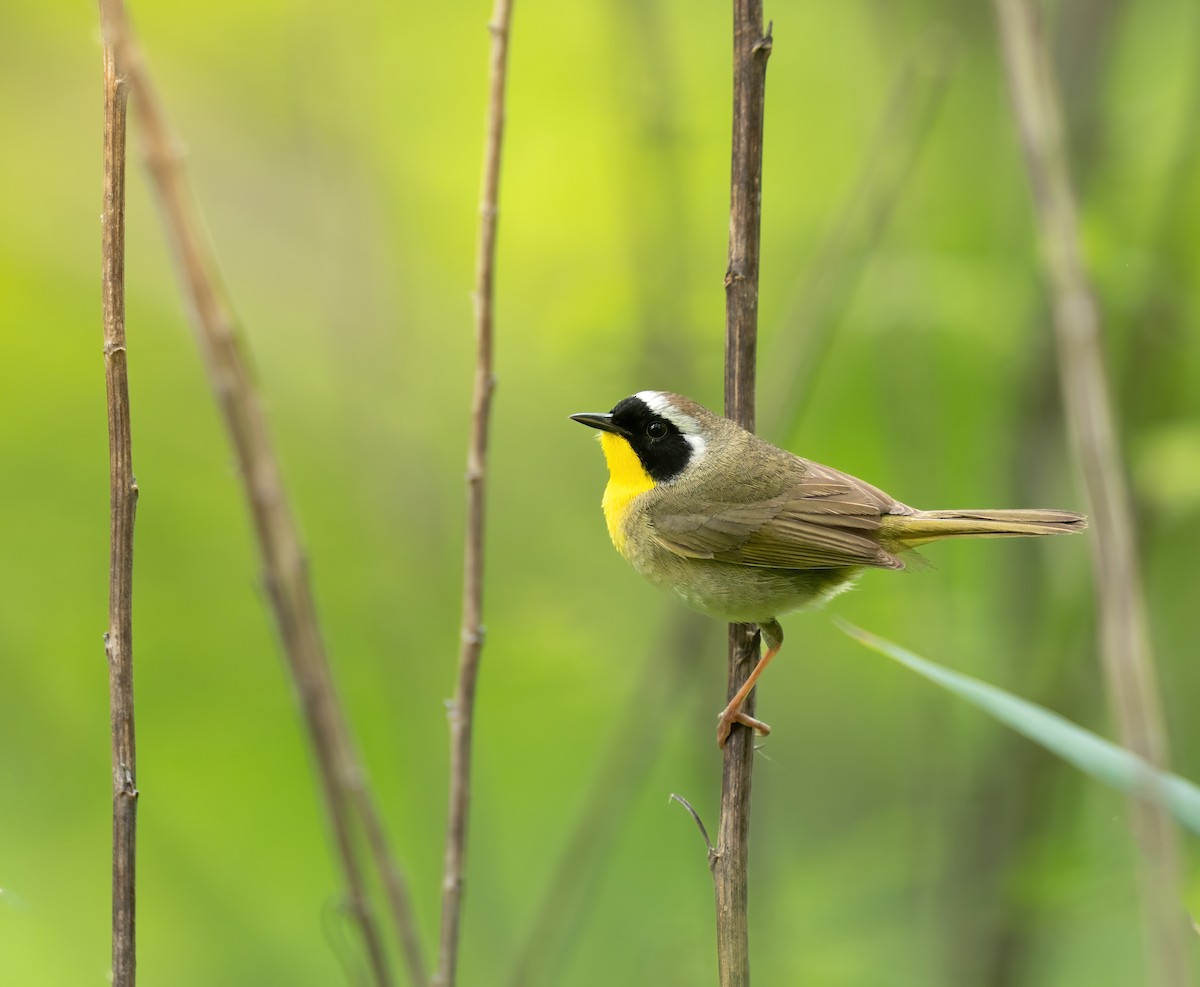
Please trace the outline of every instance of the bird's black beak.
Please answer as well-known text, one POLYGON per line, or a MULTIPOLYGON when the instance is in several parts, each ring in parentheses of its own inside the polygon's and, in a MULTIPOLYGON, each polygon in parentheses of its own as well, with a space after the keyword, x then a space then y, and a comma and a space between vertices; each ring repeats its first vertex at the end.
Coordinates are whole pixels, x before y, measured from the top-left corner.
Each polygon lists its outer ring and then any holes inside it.
POLYGON ((626 430, 614 424, 612 413, 580 413, 569 416, 572 420, 596 429, 624 436, 628 438, 629 434, 626 430))

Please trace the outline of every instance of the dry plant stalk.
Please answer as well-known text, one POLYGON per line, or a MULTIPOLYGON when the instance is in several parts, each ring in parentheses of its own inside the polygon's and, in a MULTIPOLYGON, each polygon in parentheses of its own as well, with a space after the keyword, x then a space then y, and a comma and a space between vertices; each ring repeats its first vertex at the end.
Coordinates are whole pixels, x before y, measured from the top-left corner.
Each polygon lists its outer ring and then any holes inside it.
POLYGON ((106 32, 103 39, 104 109, 104 183, 102 225, 102 299, 110 474, 110 548, 109 627, 104 639, 109 671, 113 809, 112 875, 112 983, 118 987, 131 987, 136 981, 136 853, 137 791, 133 673, 132 598, 134 531, 138 491, 133 472, 125 323, 124 261, 125 245, 125 180, 127 88, 111 35, 106 32))
MULTIPOLYGON (((1139 576, 1132 507, 1124 476, 1104 363, 1099 313, 1079 248, 1077 207, 1068 169, 1058 95, 1035 13, 1028 0, 995 0, 1009 89, 1031 185, 1055 327, 1060 381, 1073 445, 1085 485, 1093 531, 1093 563, 1101 649, 1107 690, 1122 744, 1154 766, 1166 767, 1167 748, 1139 576)), ((1179 895, 1178 854, 1175 829, 1165 810, 1155 803, 1134 798, 1130 806, 1133 834, 1139 849, 1139 876, 1143 913, 1155 977, 1170 987, 1192 984, 1185 940, 1186 928, 1179 895)))
POLYGON ((334 684, 318 622, 304 552, 288 502, 266 419, 236 333, 233 313, 220 285, 217 266, 203 235, 179 150, 134 41, 120 0, 100 0, 102 25, 127 78, 152 183, 198 342, 235 452, 258 543, 270 602, 311 742, 336 849, 347 886, 348 906, 362 936, 375 984, 392 983, 386 950, 372 909, 354 830, 355 817, 364 829, 368 849, 391 908, 395 934, 414 984, 424 984, 426 976, 404 878, 386 846, 382 823, 367 784, 334 684))
MULTIPOLYGON (((750 430, 754 430, 762 157, 766 67, 772 48, 770 29, 764 34, 761 0, 734 0, 734 90, 729 261, 726 277, 725 415, 750 430)), ((746 987, 749 983, 748 881, 750 803, 754 742, 753 730, 735 727, 726 743, 723 765, 721 809, 716 852, 711 857, 716 899, 719 982, 724 987, 746 987)), ((732 698, 758 662, 758 634, 752 625, 730 624, 728 698, 732 698)), ((752 692, 743 710, 753 717, 755 696, 752 692)))
POLYGON ((494 271, 509 32, 513 0, 496 0, 489 26, 491 35, 488 104, 476 263, 474 299, 477 353, 472 402, 472 428, 469 442, 466 477, 467 498, 461 645, 456 693, 448 712, 450 735, 450 782, 438 970, 432 982, 437 987, 452 987, 456 982, 465 875, 474 705, 484 634, 482 622, 486 479, 491 400, 494 388, 493 357, 494 271))

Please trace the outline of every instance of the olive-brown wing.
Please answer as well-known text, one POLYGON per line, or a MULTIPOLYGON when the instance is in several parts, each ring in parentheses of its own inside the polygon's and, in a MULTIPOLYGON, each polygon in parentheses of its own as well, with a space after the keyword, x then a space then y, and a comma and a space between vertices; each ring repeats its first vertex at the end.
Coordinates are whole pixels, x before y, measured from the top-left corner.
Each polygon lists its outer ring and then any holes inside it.
POLYGON ((776 497, 747 504, 702 502, 686 513, 657 513, 650 519, 653 536, 664 547, 680 556, 775 568, 810 569, 862 566, 901 569, 904 563, 880 546, 877 538, 882 514, 908 510, 874 488, 829 470, 827 475, 807 474, 776 497))

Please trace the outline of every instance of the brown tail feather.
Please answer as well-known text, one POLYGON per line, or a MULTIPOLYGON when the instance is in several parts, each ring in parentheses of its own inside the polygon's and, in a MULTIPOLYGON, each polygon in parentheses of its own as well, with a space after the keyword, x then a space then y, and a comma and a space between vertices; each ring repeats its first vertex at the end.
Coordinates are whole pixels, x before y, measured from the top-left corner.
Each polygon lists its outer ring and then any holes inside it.
POLYGON ((886 515, 882 520, 884 543, 893 542, 897 550, 913 548, 932 541, 958 537, 997 537, 1038 536, 1078 532, 1088 527, 1084 515, 1063 511, 1028 509, 1002 510, 918 511, 910 515, 886 515))

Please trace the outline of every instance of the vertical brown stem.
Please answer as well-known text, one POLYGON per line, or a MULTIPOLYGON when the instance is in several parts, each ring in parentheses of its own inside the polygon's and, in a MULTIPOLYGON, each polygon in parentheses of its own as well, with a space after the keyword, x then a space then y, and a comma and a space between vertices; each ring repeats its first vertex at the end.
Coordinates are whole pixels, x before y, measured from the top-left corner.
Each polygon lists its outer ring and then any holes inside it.
MULTIPOLYGON (((734 0, 734 82, 729 261, 726 275, 725 414, 752 431, 755 424, 755 363, 756 359, 763 129, 766 67, 772 46, 770 31, 763 32, 762 0, 734 0)), ((721 810, 717 847, 712 866, 716 896, 719 981, 722 987, 744 987, 749 984, 748 867, 753 734, 747 727, 735 727, 726 743, 723 766, 721 810)), ((728 695, 731 699, 753 668, 758 656, 758 634, 752 626, 732 624, 729 631, 728 695)), ((753 716, 755 696, 751 693, 744 711, 753 716)))
MULTIPOLYGON (((995 0, 1009 88, 1031 185, 1045 274, 1051 296, 1061 388, 1074 448, 1089 501, 1100 643, 1108 694, 1122 744, 1155 766, 1166 766, 1167 750, 1140 580, 1132 508, 1124 474, 1102 351, 1100 317, 1079 247, 1077 209, 1067 162, 1059 102, 1039 24, 1028 0, 995 0)), ((1176 831, 1165 811, 1155 803, 1134 799, 1130 806, 1132 831, 1139 850, 1139 882, 1154 980, 1173 987, 1191 983, 1179 889, 1176 831)))
POLYGON ((137 803, 133 676, 132 599, 134 530, 138 490, 133 474, 124 305, 125 183, 127 88, 111 35, 106 32, 103 41, 104 105, 104 182, 102 228, 102 299, 110 470, 110 550, 109 629, 104 638, 109 670, 113 800, 112 887, 112 983, 118 987, 132 987, 136 980, 136 827, 137 803))
POLYGON ((316 611, 306 557, 291 510, 269 427, 209 245, 203 236, 178 147, 129 28, 122 0, 100 0, 102 28, 127 79, 151 180, 195 333, 236 458, 258 545, 268 597, 313 750, 336 853, 345 881, 348 908, 361 934, 374 983, 382 987, 392 982, 386 947, 375 918, 355 829, 356 816, 363 827, 375 870, 386 889, 396 932, 413 984, 424 984, 426 975, 402 873, 388 851, 379 814, 367 784, 333 680, 316 611))
POLYGON ((449 712, 450 736, 450 776, 448 818, 443 883, 442 921, 438 970, 432 982, 439 987, 453 987, 456 981, 465 873, 465 862, 470 801, 470 778, 474 704, 484 633, 482 618, 483 594, 486 476, 491 399, 494 388, 493 361, 493 289, 508 43, 513 0, 496 0, 489 26, 491 35, 488 112, 484 156, 474 298, 477 354, 472 403, 472 428, 467 457, 467 507, 460 661, 456 694, 449 712))

